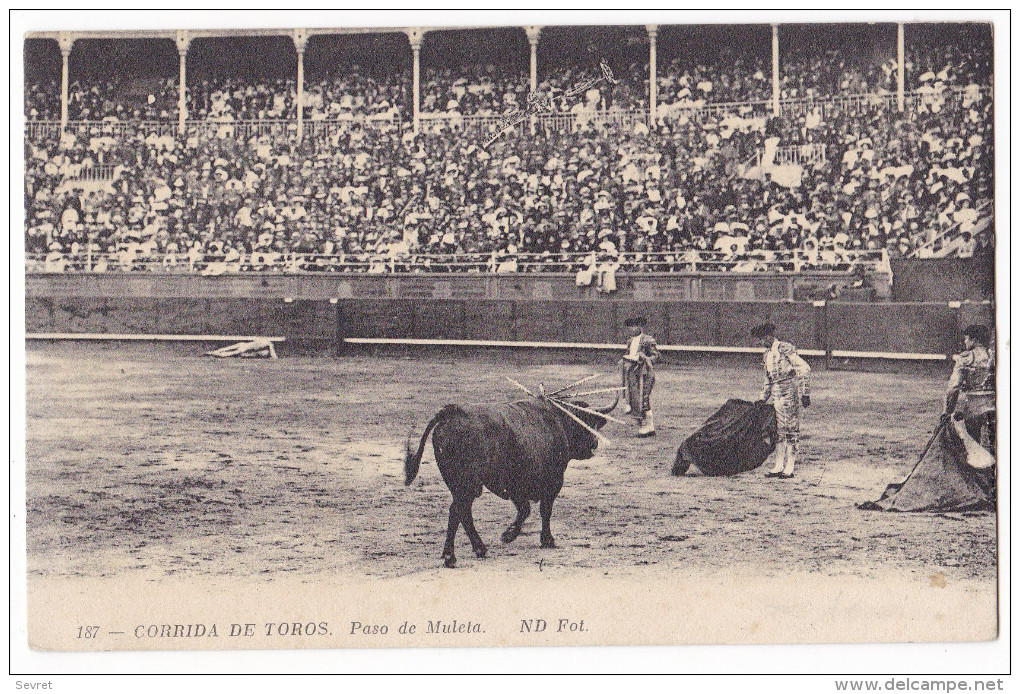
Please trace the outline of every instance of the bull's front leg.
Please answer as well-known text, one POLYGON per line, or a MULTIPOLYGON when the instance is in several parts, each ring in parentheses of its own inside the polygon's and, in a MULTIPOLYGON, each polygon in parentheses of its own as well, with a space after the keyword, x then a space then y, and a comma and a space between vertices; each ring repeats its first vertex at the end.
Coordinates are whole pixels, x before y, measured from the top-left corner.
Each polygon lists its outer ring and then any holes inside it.
POLYGON ((442 557, 447 568, 454 568, 456 564, 456 559, 454 551, 455 538, 460 521, 459 504, 455 499, 450 505, 447 535, 442 557))
POLYGON ((553 536, 551 532, 551 520, 552 508, 555 496, 551 496, 541 500, 540 505, 540 511, 542 523, 541 538, 541 547, 546 548, 556 548, 553 536))
POLYGON ((530 513, 530 502, 526 499, 522 500, 512 499, 517 509, 517 515, 515 519, 507 528, 502 535, 501 539, 503 543, 509 543, 514 541, 519 535, 523 525, 530 513))

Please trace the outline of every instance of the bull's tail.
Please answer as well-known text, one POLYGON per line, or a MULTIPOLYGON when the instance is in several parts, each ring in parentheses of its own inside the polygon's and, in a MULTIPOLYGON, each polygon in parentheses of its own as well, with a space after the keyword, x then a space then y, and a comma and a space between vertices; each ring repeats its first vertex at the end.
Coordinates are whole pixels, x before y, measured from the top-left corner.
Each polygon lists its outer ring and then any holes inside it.
POLYGON ((405 462, 404 460, 405 480, 405 486, 409 486, 414 480, 418 473, 425 446, 428 438, 434 428, 454 406, 446 406, 437 413, 430 421, 427 425, 424 432, 421 437, 416 451, 415 452, 413 434, 409 436, 407 440, 405 462))

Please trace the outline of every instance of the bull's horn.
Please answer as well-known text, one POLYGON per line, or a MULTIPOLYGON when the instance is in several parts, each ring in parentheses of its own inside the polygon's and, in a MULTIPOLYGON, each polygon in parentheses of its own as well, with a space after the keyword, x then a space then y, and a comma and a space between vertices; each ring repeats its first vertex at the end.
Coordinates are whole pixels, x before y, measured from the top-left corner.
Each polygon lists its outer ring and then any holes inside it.
POLYGON ((619 402, 621 393, 617 392, 616 397, 614 401, 611 405, 606 408, 594 408, 601 414, 608 415, 615 409, 619 402))

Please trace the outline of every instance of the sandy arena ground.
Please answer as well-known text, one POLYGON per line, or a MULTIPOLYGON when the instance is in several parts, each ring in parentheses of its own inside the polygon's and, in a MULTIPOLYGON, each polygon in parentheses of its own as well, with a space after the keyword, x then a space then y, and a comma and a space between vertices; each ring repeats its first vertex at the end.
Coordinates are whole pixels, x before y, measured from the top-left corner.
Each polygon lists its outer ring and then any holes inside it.
POLYGON ((449 497, 428 447, 420 476, 409 489, 403 486, 402 459, 407 434, 419 436, 427 420, 445 403, 505 400, 515 394, 502 378, 504 374, 528 384, 562 385, 598 370, 601 385, 615 385, 611 358, 604 366, 499 364, 479 359, 288 356, 277 361, 201 359, 197 349, 37 343, 27 351, 27 536, 29 583, 78 579, 167 583, 178 579, 313 582, 339 577, 357 582, 413 576, 425 582, 452 575, 510 579, 537 568, 550 577, 603 576, 616 579, 741 575, 776 581, 793 571, 829 582, 845 577, 881 582, 887 576, 927 586, 949 581, 995 604, 995 515, 888 514, 858 511, 853 504, 878 497, 886 484, 908 473, 936 420, 944 386, 943 377, 816 370, 805 420, 798 475, 793 481, 764 479, 762 469, 731 478, 673 477, 668 473, 678 444, 728 397, 756 398, 760 387, 758 357, 748 354, 746 366, 677 365, 660 368, 654 397, 659 437, 637 440, 632 430, 610 422, 604 431, 613 440, 591 460, 572 462, 552 517, 557 549, 539 549, 537 508, 514 544, 502 545, 497 538, 513 516, 513 506, 488 492, 474 504, 476 524, 491 553, 484 561, 474 558, 462 529, 458 536, 459 567, 453 572, 439 568, 449 497))

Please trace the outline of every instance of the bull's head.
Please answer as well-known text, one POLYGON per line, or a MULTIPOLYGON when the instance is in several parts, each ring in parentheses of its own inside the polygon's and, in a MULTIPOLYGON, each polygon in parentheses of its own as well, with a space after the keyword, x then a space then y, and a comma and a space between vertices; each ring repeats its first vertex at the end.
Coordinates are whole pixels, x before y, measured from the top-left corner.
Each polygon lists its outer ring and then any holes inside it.
MULTIPOLYGON (((589 431, 568 417, 564 416, 566 427, 570 440, 570 459, 581 460, 591 459, 598 444, 598 439, 589 431)), ((606 424, 607 420, 604 416, 568 407, 572 414, 593 429, 599 430, 606 424)), ((603 408, 592 408, 585 400, 569 400, 572 404, 606 415, 610 414, 616 407, 620 398, 618 393, 616 398, 610 406, 603 408)))

